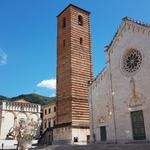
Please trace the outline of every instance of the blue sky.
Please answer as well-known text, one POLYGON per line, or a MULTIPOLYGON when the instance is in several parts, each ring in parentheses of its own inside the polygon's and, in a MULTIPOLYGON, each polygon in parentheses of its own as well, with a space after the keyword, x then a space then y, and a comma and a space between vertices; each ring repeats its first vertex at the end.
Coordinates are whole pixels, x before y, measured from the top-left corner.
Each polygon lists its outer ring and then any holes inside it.
POLYGON ((56 16, 70 3, 74 4, 78 6, 91 12, 91 22, 92 44, 92 57, 93 65, 94 77, 98 74, 105 65, 105 58, 104 47, 109 44, 121 22, 121 20, 124 16, 128 16, 135 19, 143 22, 150 23, 150 0, 123 0, 125 1, 117 0, 0 0, 0 95, 4 95, 9 97, 16 96, 22 94, 33 93, 33 92, 48 96, 55 95, 56 62, 56 40, 57 28, 56 16))

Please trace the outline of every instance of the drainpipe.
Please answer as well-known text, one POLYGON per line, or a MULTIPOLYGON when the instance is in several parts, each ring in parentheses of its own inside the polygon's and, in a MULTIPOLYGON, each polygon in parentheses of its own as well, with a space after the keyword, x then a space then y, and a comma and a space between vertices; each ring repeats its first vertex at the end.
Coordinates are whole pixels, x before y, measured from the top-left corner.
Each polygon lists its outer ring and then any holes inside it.
POLYGON ((111 92, 110 96, 111 95, 112 106, 113 118, 114 125, 115 139, 115 144, 117 144, 117 133, 116 120, 115 110, 114 97, 113 84, 112 80, 112 76, 111 63, 110 55, 110 51, 108 51, 109 61, 108 59, 109 67, 110 81, 110 86, 111 92))

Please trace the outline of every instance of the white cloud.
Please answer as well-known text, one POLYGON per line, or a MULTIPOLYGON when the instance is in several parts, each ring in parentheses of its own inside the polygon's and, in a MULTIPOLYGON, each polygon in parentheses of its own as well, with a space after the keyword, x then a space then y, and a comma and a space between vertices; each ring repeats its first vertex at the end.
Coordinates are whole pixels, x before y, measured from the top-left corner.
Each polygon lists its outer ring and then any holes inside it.
POLYGON ((0 48, 0 65, 3 65, 7 63, 7 56, 5 52, 0 48))
POLYGON ((43 80, 37 84, 37 87, 39 87, 51 89, 56 89, 56 79, 51 79, 47 80, 43 80))

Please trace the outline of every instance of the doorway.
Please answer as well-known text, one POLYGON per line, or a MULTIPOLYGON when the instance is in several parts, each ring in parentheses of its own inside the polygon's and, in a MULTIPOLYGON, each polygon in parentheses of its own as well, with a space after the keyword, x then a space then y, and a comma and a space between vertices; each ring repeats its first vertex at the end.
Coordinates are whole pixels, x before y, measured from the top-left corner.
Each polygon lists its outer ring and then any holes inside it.
POLYGON ((106 141, 107 139, 106 126, 101 126, 100 129, 100 133, 101 141, 106 141))
POLYGON ((145 130, 144 119, 143 115, 143 112, 144 111, 141 110, 137 111, 131 112, 131 118, 132 124, 133 138, 135 140, 145 140, 146 139, 145 130))

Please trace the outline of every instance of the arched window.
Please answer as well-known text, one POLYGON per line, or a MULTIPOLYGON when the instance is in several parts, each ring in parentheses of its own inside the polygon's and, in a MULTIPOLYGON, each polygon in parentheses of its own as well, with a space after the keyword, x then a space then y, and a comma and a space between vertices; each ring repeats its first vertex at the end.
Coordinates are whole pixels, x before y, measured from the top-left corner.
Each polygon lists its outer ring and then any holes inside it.
POLYGON ((66 17, 63 17, 63 28, 67 27, 66 26, 66 17))
POLYGON ((83 25, 83 17, 80 15, 78 15, 78 25, 84 26, 83 25))

